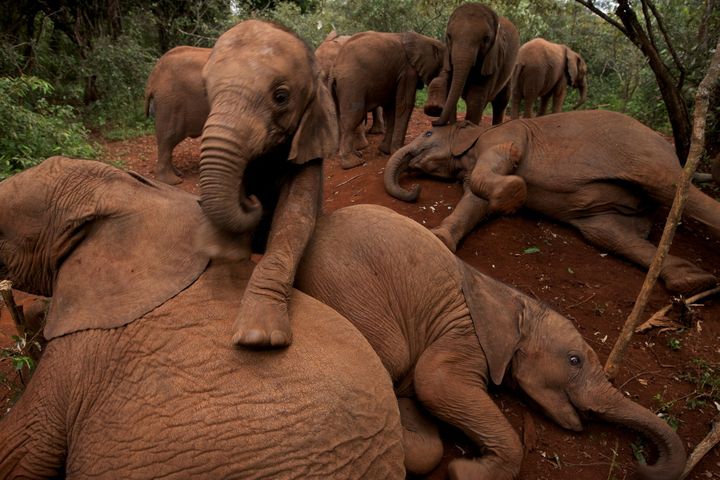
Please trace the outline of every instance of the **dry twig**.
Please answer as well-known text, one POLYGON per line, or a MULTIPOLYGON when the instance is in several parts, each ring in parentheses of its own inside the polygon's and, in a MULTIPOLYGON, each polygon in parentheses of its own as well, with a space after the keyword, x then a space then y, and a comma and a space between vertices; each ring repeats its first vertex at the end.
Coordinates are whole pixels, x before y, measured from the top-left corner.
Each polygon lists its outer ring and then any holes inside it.
MULTIPOLYGON (((645 322, 635 329, 635 333, 641 333, 655 327, 672 327, 676 325, 678 328, 683 326, 666 318, 666 315, 675 305, 672 303, 665 306, 656 312, 645 322)), ((696 302, 700 300, 715 294, 720 293, 720 287, 716 287, 697 294, 684 300, 684 305, 687 309, 696 302)))
POLYGON ((4 302, 10 313, 16 328, 18 335, 21 336, 25 334, 25 322, 22 310, 22 307, 18 307, 15 303, 12 288, 12 282, 8 280, 2 280, 0 283, 0 294, 4 302))
POLYGON ((720 413, 714 417, 710 431, 706 436, 695 448, 689 456, 684 470, 679 480, 685 479, 701 459, 720 442, 720 413))

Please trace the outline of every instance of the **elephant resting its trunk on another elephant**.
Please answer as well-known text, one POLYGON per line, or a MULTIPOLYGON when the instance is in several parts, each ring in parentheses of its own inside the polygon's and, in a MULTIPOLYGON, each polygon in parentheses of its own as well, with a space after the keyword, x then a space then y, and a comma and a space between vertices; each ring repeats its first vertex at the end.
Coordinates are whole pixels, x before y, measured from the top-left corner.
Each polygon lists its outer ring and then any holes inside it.
MULTIPOLYGON (((518 436, 486 391, 488 382, 499 384, 509 376, 561 426, 578 431, 582 429, 579 414, 589 414, 639 430, 656 444, 660 456, 655 465, 637 465, 645 479, 677 479, 685 466, 683 442, 663 420, 629 399, 607 381, 597 355, 584 340, 571 321, 525 295, 474 270, 451 253, 434 235, 417 223, 380 206, 360 205, 341 209, 318 221, 315 235, 299 267, 295 286, 341 312, 366 336, 390 374, 399 397, 413 396, 431 415, 460 429, 475 443, 485 447, 486 453, 477 460, 455 459, 449 463, 450 478, 499 480, 516 478, 524 452, 518 436)), ((434 468, 444 452, 435 427, 405 400, 401 409, 407 470, 422 474, 434 468)))
POLYGON ((295 341, 291 349, 279 351, 251 351, 231 348, 227 343, 240 295, 248 284, 254 266, 250 261, 210 262, 193 247, 193 232, 205 221, 195 196, 98 162, 54 158, 1 182, 0 255, 18 289, 53 296, 44 333, 49 343, 24 394, 0 424, 0 478, 88 478, 404 478, 400 421, 391 383, 377 356, 355 328, 331 309, 298 291, 292 291, 289 315, 296 322, 295 341))
MULTIPOLYGON (((433 231, 453 252, 462 238, 490 214, 510 214, 523 206, 576 227, 589 242, 602 249, 618 254, 647 269, 657 249, 646 239, 652 224, 652 213, 660 206, 671 206, 682 171, 672 146, 658 134, 629 116, 609 111, 576 111, 508 122, 486 130, 469 123, 434 128, 424 133, 395 154, 388 162, 385 172, 385 187, 392 196, 412 202, 420 192, 418 187, 406 191, 399 183, 400 176, 408 167, 447 179, 463 178, 465 193, 453 212, 433 231)), ((688 261, 668 254, 659 276, 669 291, 687 293, 715 286, 718 278, 688 261)), ((684 214, 702 223, 715 238, 720 240, 720 204, 691 185, 684 214)))

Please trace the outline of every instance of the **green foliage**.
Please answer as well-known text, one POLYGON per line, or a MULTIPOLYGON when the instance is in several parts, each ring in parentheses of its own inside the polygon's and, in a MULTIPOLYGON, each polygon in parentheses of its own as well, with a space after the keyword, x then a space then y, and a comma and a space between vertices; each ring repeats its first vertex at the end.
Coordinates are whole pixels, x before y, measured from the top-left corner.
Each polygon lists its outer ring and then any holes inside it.
POLYGON ((5 133, 0 139, 0 178, 29 167, 52 155, 64 155, 73 157, 92 158, 96 153, 96 149, 88 142, 87 131, 83 125, 76 120, 74 109, 67 105, 53 105, 48 101, 54 89, 49 83, 34 77, 22 77, 16 78, 0 77, 0 124, 4 126, 5 133))
POLYGON ((720 404, 720 365, 708 362, 704 359, 694 358, 690 364, 686 366, 686 371, 682 373, 681 378, 695 386, 694 391, 686 397, 686 402, 689 408, 693 409, 703 407, 709 402, 713 402, 717 405, 720 404))
MULTIPOLYGON (((13 344, 8 347, 0 347, 0 385, 7 389, 7 393, 1 395, 6 398, 10 405, 19 397, 35 369, 37 364, 35 359, 40 353, 42 348, 39 342, 34 337, 28 338, 26 334, 21 336, 12 336, 13 344), (11 375, 4 373, 8 370, 5 365, 10 366, 15 375, 11 375)), ((4 412, 0 412, 1 417, 4 412)))

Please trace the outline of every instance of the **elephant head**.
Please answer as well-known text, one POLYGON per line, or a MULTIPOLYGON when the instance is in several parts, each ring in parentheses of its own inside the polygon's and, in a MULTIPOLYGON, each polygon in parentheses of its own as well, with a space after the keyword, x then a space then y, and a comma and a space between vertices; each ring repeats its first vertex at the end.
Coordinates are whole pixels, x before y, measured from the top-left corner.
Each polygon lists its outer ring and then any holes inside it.
POLYGON ((585 341, 570 320, 503 284, 481 274, 460 262, 463 273, 463 292, 474 322, 477 335, 487 360, 490 377, 494 384, 500 384, 507 375, 561 427, 577 431, 582 431, 581 414, 620 424, 633 429, 648 437, 657 446, 658 460, 654 465, 638 465, 638 471, 645 479, 665 479, 678 478, 685 465, 686 457, 682 441, 666 423, 650 411, 629 399, 609 383, 597 355, 585 341))
POLYGON ((566 47, 566 72, 569 86, 579 89, 580 97, 573 107, 575 109, 582 105, 587 100, 587 65, 581 56, 577 53, 569 48, 566 47))
POLYGON ((0 199, 6 207, 0 215, 0 260, 16 288, 34 294, 54 297, 49 309, 44 333, 47 340, 89 328, 115 328, 129 323, 160 305, 194 282, 208 265, 208 257, 196 251, 189 241, 203 217, 195 196, 147 179, 132 172, 124 172, 100 162, 53 157, 0 183, 0 199), (178 204, 186 207, 178 211, 178 204))
POLYGON ((384 182, 386 190, 389 194, 398 199, 410 202, 417 200, 421 188, 416 184, 409 190, 403 188, 399 182, 400 175, 407 169, 418 170, 435 177, 451 180, 463 177, 469 166, 465 155, 476 143, 483 129, 472 123, 464 121, 456 124, 434 127, 420 135, 416 139, 399 150, 389 159, 384 172, 384 182))
POLYGON ((219 228, 228 232, 240 233, 253 230, 261 218, 263 207, 255 195, 247 196, 246 171, 250 169, 276 169, 279 163, 290 162, 299 165, 314 159, 326 157, 334 153, 337 147, 337 125, 333 101, 320 77, 321 73, 308 46, 293 33, 280 26, 256 20, 247 20, 226 31, 217 41, 202 73, 210 107, 210 113, 202 135, 200 174, 201 205, 208 218, 219 228))
MULTIPOLYGON (((500 66, 504 56, 505 44, 505 36, 501 29, 500 18, 493 10, 484 5, 476 3, 467 3, 460 6, 453 12, 448 21, 446 36, 447 55, 445 69, 451 68, 452 72, 448 93, 439 119, 432 123, 439 126, 453 121, 457 103, 465 88, 471 69, 478 68, 480 76, 492 76, 500 66)), ((436 84, 435 89, 440 88, 436 84)))
MULTIPOLYGON (((416 71, 423 84, 428 85, 439 73, 442 67, 445 53, 445 46, 440 42, 436 40, 414 32, 406 32, 402 34, 401 40, 409 63, 416 71)), ((417 87, 422 88, 421 84, 417 87)))

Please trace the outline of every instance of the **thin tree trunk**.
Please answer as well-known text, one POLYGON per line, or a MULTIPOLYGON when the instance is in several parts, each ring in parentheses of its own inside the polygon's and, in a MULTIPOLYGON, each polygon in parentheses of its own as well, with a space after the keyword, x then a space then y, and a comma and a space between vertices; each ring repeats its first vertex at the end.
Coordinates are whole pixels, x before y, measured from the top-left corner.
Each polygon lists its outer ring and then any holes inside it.
POLYGON ((696 94, 692 139, 689 155, 669 214, 667 219, 661 240, 635 304, 607 361, 605 367, 606 373, 611 380, 616 377, 635 329, 639 325, 651 291, 657 281, 663 262, 669 251, 675 231, 680 220, 687 197, 691 180, 703 153, 706 120, 711 89, 720 76, 720 39, 705 77, 699 85, 696 94))

